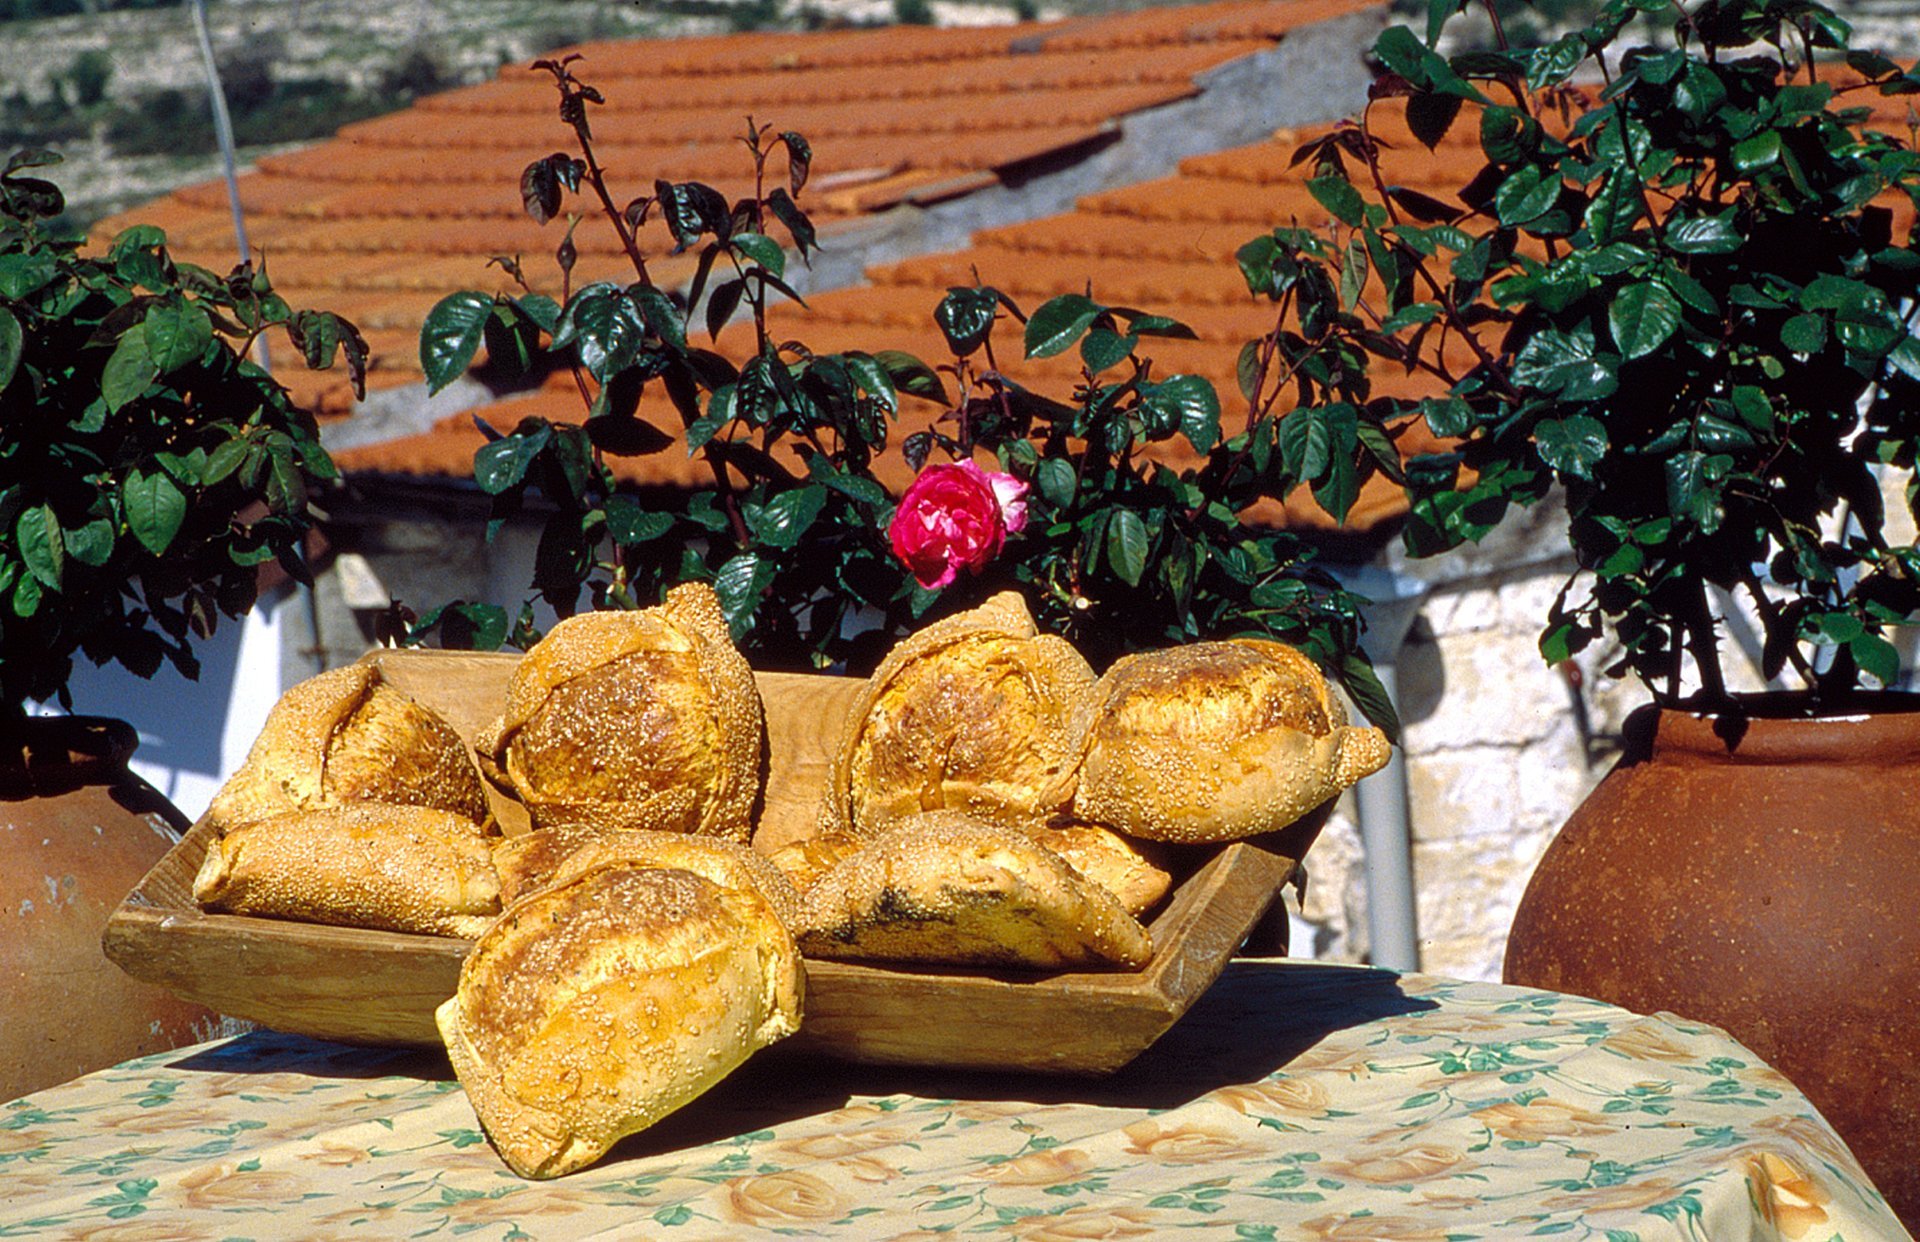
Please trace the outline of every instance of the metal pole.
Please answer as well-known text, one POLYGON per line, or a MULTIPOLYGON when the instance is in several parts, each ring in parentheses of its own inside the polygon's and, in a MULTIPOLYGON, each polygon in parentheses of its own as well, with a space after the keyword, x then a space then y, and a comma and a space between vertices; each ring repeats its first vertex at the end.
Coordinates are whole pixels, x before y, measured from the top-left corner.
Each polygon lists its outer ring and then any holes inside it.
MULTIPOLYGON (((217 140, 220 148, 239 258, 242 263, 249 262, 252 256, 237 179, 237 164, 231 119, 218 71, 206 16, 204 0, 186 0, 193 19, 206 78, 217 140)), ((265 336, 255 340, 255 361, 264 370, 272 370, 265 336)))

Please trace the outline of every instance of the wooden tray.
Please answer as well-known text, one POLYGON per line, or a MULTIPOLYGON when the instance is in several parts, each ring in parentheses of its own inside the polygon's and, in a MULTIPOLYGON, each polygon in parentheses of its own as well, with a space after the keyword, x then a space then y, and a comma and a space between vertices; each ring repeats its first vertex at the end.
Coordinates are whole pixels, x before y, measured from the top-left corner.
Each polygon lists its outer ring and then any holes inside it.
MULTIPOLYGON (((1151 1045, 1213 981, 1261 918, 1325 818, 1318 814, 1269 840, 1231 844, 1211 854, 1180 881, 1150 925, 1156 955, 1143 971, 1127 973, 941 973, 808 960, 804 1027, 781 1048, 857 1062, 1070 1073, 1111 1073, 1151 1045)), ((203 820, 149 873, 109 919, 103 941, 106 955, 128 973, 222 1012, 285 1031, 350 1042, 439 1046, 432 1011, 453 993, 469 941, 201 912, 190 889, 213 831, 203 820)), ((767 851, 809 833, 841 723, 861 683, 854 679, 819 675, 756 673, 767 708, 771 770, 754 843, 767 851)), ((382 650, 370 656, 397 685, 441 711, 469 739, 496 713, 517 656, 382 650)), ((524 830, 524 812, 505 800, 497 807, 509 832, 524 830)))

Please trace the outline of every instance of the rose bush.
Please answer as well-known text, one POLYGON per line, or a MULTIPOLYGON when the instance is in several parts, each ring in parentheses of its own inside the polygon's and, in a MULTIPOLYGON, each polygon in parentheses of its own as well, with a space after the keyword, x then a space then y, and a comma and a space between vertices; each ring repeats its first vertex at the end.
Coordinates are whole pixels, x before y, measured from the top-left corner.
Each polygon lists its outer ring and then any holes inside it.
POLYGON ((970 459, 957 463, 928 465, 908 488, 898 505, 888 531, 891 549, 923 588, 934 591, 954 583, 961 568, 977 575, 1000 553, 1008 536, 1019 533, 1026 525, 1025 484, 1007 473, 986 471, 970 459))
MULTIPOLYGON (((790 250, 806 261, 817 239, 799 203, 813 154, 802 136, 747 123, 753 189, 732 202, 707 184, 661 182, 622 208, 604 180, 587 119, 605 96, 573 75, 572 59, 544 62, 584 158, 553 154, 526 168, 519 188, 529 214, 542 223, 560 216, 568 192, 600 205, 638 279, 570 286, 561 305, 540 294, 452 293, 430 312, 420 339, 423 368, 436 390, 464 372, 484 344, 493 370, 571 370, 587 408, 579 423, 530 418, 477 451, 474 472, 498 530, 538 492, 546 511, 532 585, 562 617, 581 607, 643 607, 679 581, 710 581, 742 649, 758 667, 871 668, 900 635, 1008 588, 1022 593, 1043 629, 1070 639, 1098 668, 1128 651, 1243 633, 1295 644, 1340 680, 1366 716, 1394 730, 1392 709, 1359 649, 1359 601, 1313 564, 1309 546, 1250 517, 1304 484, 1337 517, 1354 504, 1361 453, 1397 470, 1398 455, 1385 436, 1353 438, 1325 451, 1281 431, 1274 384, 1253 395, 1238 426, 1224 426, 1217 393, 1201 376, 1157 373, 1141 342, 1195 334, 1172 319, 1070 293, 1027 311, 992 287, 953 287, 932 311, 953 356, 938 368, 898 351, 819 353, 769 331, 768 302, 798 296, 785 281, 790 250), (996 360, 995 331, 1013 327, 1030 359, 1078 350, 1082 373, 1068 401, 1044 397, 1010 380, 996 360), (712 485, 642 495, 621 487, 608 458, 672 450, 700 459, 712 485), (697 272, 685 292, 655 285, 640 241, 647 222, 664 223, 677 252, 697 252, 697 272), (693 340, 688 320, 702 321, 713 341, 739 315, 752 324, 752 355, 733 360, 693 340), (897 503, 872 468, 888 452, 904 459, 918 476, 897 503), (945 413, 894 440, 906 399, 935 402, 945 413), (1161 461, 1173 447, 1196 466, 1172 470, 1161 461), (667 400, 642 402, 649 385, 667 400)), ((457 601, 406 623, 403 640, 485 647, 536 640, 530 603, 513 625, 502 608, 457 601)), ((555 256, 567 275, 576 256, 570 227, 555 256)))

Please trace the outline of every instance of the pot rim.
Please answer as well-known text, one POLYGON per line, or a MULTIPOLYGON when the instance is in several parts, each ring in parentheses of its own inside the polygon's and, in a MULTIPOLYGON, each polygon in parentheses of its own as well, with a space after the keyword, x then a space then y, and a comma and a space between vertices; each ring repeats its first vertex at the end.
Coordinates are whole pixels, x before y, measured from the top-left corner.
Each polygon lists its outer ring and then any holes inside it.
POLYGON ((1811 696, 1801 691, 1736 696, 1732 708, 1649 704, 1635 710, 1625 722, 1623 742, 1627 762, 1651 758, 1708 762, 1877 764, 1920 761, 1920 693, 1880 692, 1854 694, 1823 711, 1815 708, 1811 696))

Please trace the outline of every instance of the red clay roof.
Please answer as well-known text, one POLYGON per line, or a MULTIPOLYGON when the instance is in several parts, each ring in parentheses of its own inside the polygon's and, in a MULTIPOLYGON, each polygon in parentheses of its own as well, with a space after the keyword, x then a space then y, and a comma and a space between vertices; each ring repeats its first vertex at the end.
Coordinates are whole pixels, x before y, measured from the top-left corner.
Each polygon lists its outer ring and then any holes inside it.
MULTIPOLYGON (((803 200, 825 235, 904 200, 928 201, 997 182, 999 171, 1098 137, 1121 116, 1195 94, 1197 73, 1272 46, 1289 30, 1374 6, 1379 0, 1231 0, 1225 3, 986 28, 895 27, 841 32, 755 34, 583 44, 577 72, 609 101, 590 111, 597 149, 617 193, 646 193, 653 178, 707 181, 731 195, 744 189, 745 160, 737 140, 748 116, 805 134, 815 150, 814 183, 803 200)), ((251 244, 265 253, 277 287, 294 306, 333 309, 359 324, 372 346, 372 387, 420 382, 416 348, 420 323, 437 298, 457 288, 511 288, 488 256, 520 254, 536 288, 559 283, 550 257, 563 226, 538 227, 522 212, 516 189, 521 168, 572 139, 556 119, 556 94, 546 74, 515 66, 491 83, 429 97, 400 113, 348 126, 334 140, 264 160, 241 180, 251 244)), ((179 257, 224 271, 232 265, 233 245, 225 184, 209 181, 102 223, 101 236, 138 221, 164 227, 179 257)), ((625 273, 611 228, 594 215, 578 228, 576 283, 625 273)), ((351 402, 341 375, 289 372, 283 378, 324 417, 345 415, 351 402)), ((654 272, 665 283, 690 275, 669 262, 654 272)))

